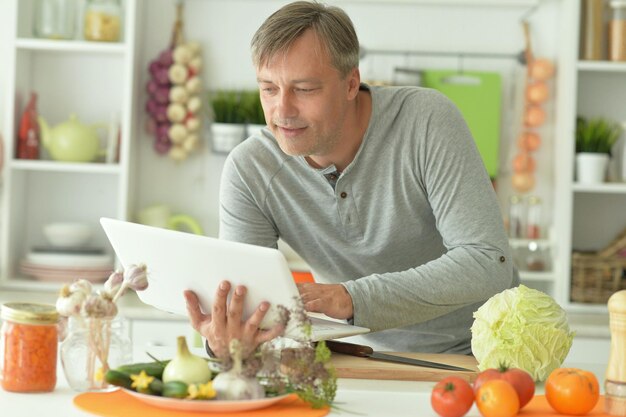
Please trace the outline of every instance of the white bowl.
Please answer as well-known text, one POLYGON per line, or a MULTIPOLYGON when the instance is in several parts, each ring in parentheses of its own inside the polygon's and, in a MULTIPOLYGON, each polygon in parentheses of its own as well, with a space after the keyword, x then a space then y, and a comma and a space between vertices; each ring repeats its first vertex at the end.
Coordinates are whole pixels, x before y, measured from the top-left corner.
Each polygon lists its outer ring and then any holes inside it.
POLYGON ((92 236, 92 229, 90 225, 82 223, 77 223, 70 222, 66 223, 54 223, 46 224, 43 228, 43 233, 50 244, 56 247, 79 247, 88 243, 92 236))

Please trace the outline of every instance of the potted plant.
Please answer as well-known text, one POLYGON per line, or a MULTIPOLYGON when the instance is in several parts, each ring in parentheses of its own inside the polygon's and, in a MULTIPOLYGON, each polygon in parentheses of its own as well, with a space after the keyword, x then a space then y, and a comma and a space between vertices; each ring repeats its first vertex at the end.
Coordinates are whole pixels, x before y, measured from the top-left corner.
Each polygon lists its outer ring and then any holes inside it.
POLYGON ((601 183, 605 180, 611 149, 614 144, 618 139, 622 131, 621 127, 616 123, 604 118, 598 118, 586 119, 579 116, 576 122, 576 165, 577 181, 580 183, 601 183))
POLYGON ((246 121, 247 133, 248 137, 261 134, 261 129, 266 127, 265 117, 261 103, 259 91, 257 90, 251 90, 247 91, 244 91, 241 96, 241 108, 246 121))
POLYGON ((241 93, 233 90, 220 90, 212 93, 209 97, 212 113, 212 121, 211 128, 213 151, 223 153, 228 153, 245 138, 245 119, 241 109, 241 93))

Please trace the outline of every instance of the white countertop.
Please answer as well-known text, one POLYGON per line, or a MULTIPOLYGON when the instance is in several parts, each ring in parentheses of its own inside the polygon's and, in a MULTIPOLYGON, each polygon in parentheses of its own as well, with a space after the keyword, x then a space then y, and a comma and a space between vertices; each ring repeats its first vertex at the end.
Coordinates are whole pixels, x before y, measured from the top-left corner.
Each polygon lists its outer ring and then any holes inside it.
MULTIPOLYGON (((335 403, 340 410, 331 411, 330 416, 336 416, 357 415, 371 417, 388 417, 392 415, 396 417, 437 417, 430 404, 430 395, 434 382, 391 381, 347 379, 338 379, 338 390, 335 403)), ((57 387, 53 393, 37 394, 19 394, 6 392, 0 389, 0 402, 3 416, 20 417, 32 417, 38 415, 52 417, 85 417, 93 415, 80 410, 73 405, 72 398, 79 393, 70 389, 65 380, 61 369, 59 366, 57 387)), ((593 371, 603 386, 605 364, 600 363, 590 364, 566 363, 565 365, 593 371)), ((153 352, 162 357, 169 357, 173 352, 172 348, 162 348, 164 352, 153 352)), ((466 416, 471 417, 481 417, 475 405, 466 416)), ((135 352, 135 361, 142 361, 147 360, 143 353, 135 352)), ((543 386, 539 385, 537 389, 538 394, 543 392, 543 386)))

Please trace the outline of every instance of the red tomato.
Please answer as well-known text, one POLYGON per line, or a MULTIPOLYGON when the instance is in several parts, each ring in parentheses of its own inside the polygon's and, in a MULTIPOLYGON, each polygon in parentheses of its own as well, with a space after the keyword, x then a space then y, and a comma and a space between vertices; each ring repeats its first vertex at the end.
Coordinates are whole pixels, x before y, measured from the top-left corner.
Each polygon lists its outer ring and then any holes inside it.
POLYGON ((517 393, 510 383, 506 381, 498 379, 486 381, 478 388, 476 394, 476 403, 480 412, 483 417, 514 417, 519 411, 519 399, 517 393))
POLYGON ((580 415, 586 414, 594 408, 599 398, 599 385, 597 379, 593 373, 584 370, 573 368, 558 368, 551 373, 545 383, 545 392, 547 400, 554 410, 561 414, 580 415))
POLYGON ((509 368, 505 366, 502 366, 497 369, 488 369, 480 373, 474 382, 474 391, 477 392, 481 385, 487 381, 497 379, 505 380, 511 384, 519 396, 520 410, 533 398, 535 391, 535 384, 529 373, 521 369, 515 368, 509 368))
POLYGON ((434 410, 442 417, 460 417, 467 413, 471 407, 474 401, 474 393, 469 383, 458 377, 452 376, 443 379, 436 384, 431 394, 431 404, 434 410))

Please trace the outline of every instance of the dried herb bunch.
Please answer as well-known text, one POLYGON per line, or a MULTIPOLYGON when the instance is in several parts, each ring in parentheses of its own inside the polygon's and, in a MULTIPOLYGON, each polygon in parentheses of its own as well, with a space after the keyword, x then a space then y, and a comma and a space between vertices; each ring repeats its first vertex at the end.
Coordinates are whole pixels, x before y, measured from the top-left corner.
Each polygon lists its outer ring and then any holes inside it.
POLYGON ((330 364, 331 352, 323 341, 315 344, 311 341, 312 325, 299 299, 295 307, 290 310, 281 305, 281 319, 285 325, 290 318, 289 325, 296 327, 301 335, 299 340, 279 338, 263 344, 251 355, 244 360, 242 373, 247 376, 255 375, 261 382, 268 396, 295 393, 303 400, 311 404, 314 409, 332 405, 337 389, 337 379, 334 367, 330 364))

